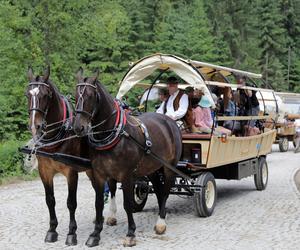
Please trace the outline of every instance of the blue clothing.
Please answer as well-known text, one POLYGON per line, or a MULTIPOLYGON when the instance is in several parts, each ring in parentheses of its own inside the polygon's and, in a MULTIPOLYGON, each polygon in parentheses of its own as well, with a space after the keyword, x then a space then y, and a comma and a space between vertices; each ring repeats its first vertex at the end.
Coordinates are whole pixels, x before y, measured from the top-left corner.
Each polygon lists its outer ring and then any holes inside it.
POLYGON ((233 101, 229 100, 227 108, 225 110, 225 115, 228 116, 234 116, 238 114, 238 108, 233 101))
POLYGON ((104 193, 108 195, 109 193, 109 187, 107 182, 105 182, 104 191, 104 193))

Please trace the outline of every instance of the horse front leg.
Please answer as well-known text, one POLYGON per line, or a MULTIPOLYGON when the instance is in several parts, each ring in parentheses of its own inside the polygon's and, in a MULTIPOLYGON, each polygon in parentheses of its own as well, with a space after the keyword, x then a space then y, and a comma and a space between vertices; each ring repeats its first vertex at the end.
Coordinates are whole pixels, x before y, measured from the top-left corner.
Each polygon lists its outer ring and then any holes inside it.
POLYGON ((77 224, 75 218, 75 213, 77 206, 77 195, 78 177, 78 173, 74 171, 70 171, 68 175, 67 174, 68 188, 68 193, 67 206, 69 210, 70 219, 69 224, 69 231, 66 240, 65 244, 69 246, 78 244, 77 243, 77 234, 76 236, 77 224))
POLYGON ((168 173, 169 171, 164 169, 164 182, 162 183, 160 183, 162 192, 161 195, 159 203, 160 203, 159 210, 159 215, 158 219, 154 228, 155 232, 160 235, 161 234, 165 233, 166 229, 166 220, 165 222, 166 216, 166 203, 169 196, 170 190, 173 184, 174 180, 174 178, 173 173, 168 173))
POLYGON ((116 197, 115 197, 117 186, 117 182, 113 179, 109 179, 108 182, 109 188, 111 195, 109 210, 109 215, 107 219, 106 224, 110 226, 113 226, 117 224, 116 213, 117 212, 116 197))
POLYGON ((49 243, 56 242, 58 237, 58 232, 57 234, 56 230, 58 223, 55 210, 55 204, 56 204, 55 200, 53 184, 54 171, 45 167, 43 167, 42 163, 40 163, 39 168, 39 173, 44 186, 46 203, 47 205, 50 217, 49 226, 50 224, 49 230, 48 230, 45 238, 44 241, 49 243))
POLYGON ((135 234, 136 226, 133 217, 133 206, 134 192, 133 187, 134 189, 134 183, 132 178, 128 178, 127 180, 122 182, 123 192, 124 203, 123 204, 127 215, 128 221, 128 231, 126 237, 126 238, 123 243, 124 247, 131 246, 129 247, 134 246, 136 245, 135 234))
POLYGON ((100 234, 103 228, 103 223, 104 219, 103 215, 104 201, 104 185, 105 183, 103 179, 95 174, 94 175, 92 181, 93 189, 94 187, 96 197, 95 200, 95 205, 96 213, 94 229, 93 233, 91 233, 87 241, 86 240, 86 245, 89 247, 93 247, 99 245, 100 238, 100 234))

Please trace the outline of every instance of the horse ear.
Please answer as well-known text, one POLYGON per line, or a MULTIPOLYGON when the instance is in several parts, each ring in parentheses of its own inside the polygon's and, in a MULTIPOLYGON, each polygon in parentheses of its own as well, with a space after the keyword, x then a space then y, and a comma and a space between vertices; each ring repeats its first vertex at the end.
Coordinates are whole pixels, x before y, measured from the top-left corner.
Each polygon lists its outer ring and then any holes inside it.
POLYGON ((42 79, 45 84, 48 80, 50 75, 50 65, 48 65, 44 72, 44 74, 42 79))
POLYGON ((99 68, 97 68, 94 73, 94 75, 91 80, 92 80, 93 84, 94 83, 96 82, 98 78, 100 73, 99 68))
POLYGON ((31 66, 28 67, 28 71, 27 75, 30 82, 33 82, 35 79, 33 72, 33 70, 31 66))
POLYGON ((76 78, 78 82, 79 83, 83 81, 83 68, 80 66, 76 75, 76 78))

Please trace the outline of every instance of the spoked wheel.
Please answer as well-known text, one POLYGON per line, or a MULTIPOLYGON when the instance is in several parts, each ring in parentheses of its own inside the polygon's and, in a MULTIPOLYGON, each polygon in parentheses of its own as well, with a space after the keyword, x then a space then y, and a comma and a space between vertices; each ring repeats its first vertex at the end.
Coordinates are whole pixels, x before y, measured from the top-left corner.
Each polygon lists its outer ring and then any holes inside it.
POLYGON ((216 204, 217 194, 216 189, 216 185, 214 177, 210 172, 205 172, 198 177, 195 184, 204 187, 194 193, 194 202, 196 213, 198 216, 202 217, 206 217, 210 216, 213 212, 216 204))
POLYGON ((139 180, 135 183, 134 190, 134 195, 133 208, 133 212, 138 212, 142 211, 147 201, 149 188, 148 186, 148 182, 143 180, 139 180))
POLYGON ((283 137, 279 139, 279 148, 281 152, 287 152, 289 148, 289 142, 287 137, 283 137))
POLYGON ((259 160, 258 164, 258 168, 257 172, 254 176, 254 180, 255 184, 257 190, 261 190, 260 191, 265 189, 268 183, 268 166, 265 157, 260 157, 259 160))

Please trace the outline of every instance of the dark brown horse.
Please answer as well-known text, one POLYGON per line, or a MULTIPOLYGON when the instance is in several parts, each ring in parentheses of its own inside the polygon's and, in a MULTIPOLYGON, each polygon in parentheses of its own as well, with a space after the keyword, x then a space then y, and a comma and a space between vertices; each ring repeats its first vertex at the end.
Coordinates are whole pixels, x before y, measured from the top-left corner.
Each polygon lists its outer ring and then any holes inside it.
MULTIPOLYGON (((128 230, 124 244, 126 246, 131 246, 135 245, 135 224, 132 213, 134 195, 133 190, 135 179, 140 176, 149 176, 158 200, 159 208, 159 217, 154 230, 159 234, 164 233, 166 229, 165 217, 166 215, 165 205, 172 185, 174 180, 174 173, 163 166, 162 162, 154 158, 147 150, 149 150, 171 165, 176 166, 181 154, 181 134, 179 129, 174 121, 166 116, 155 113, 146 113, 138 117, 138 120, 124 112, 119 104, 98 81, 98 72, 93 77, 85 78, 82 77, 82 69, 80 69, 77 75, 76 98, 76 115, 74 124, 74 128, 77 135, 83 136, 88 135, 90 147, 90 158, 92 162, 93 170, 93 174, 99 188, 102 192, 105 179, 110 178, 122 183, 124 202, 124 208, 127 214, 128 220, 128 230), (145 137, 143 123, 148 130, 152 144, 152 148, 149 143, 145 144, 145 137), (155 171, 161 170, 160 175, 155 171)), ((103 196, 98 196, 96 204, 96 221, 94 230, 87 242, 88 247, 98 245, 103 224, 102 214, 103 208, 103 196)))
MULTIPOLYGON (((85 138, 76 138, 58 143, 58 141, 73 134, 71 129, 67 129, 72 122, 72 110, 66 98, 59 93, 55 85, 49 80, 50 68, 48 67, 45 71, 43 76, 34 76, 31 67, 28 72, 29 84, 27 88, 26 95, 28 99, 28 108, 30 116, 30 129, 34 140, 39 146, 54 143, 50 146, 42 147, 40 150, 51 153, 58 152, 78 156, 87 157, 87 148, 84 144, 85 138)), ((58 236, 56 229, 58 223, 55 210, 55 200, 53 182, 54 174, 61 173, 67 178, 68 190, 67 206, 69 210, 70 219, 69 226, 69 230, 66 241, 66 245, 77 245, 76 233, 77 227, 75 217, 75 212, 77 205, 76 195, 77 191, 78 176, 78 172, 66 165, 48 158, 38 156, 38 167, 40 176, 44 186, 47 206, 50 214, 50 227, 45 238, 45 242, 56 242, 58 236)), ((92 181, 93 179, 91 170, 86 172, 92 181)), ((84 167, 78 171, 86 171, 84 167)))

